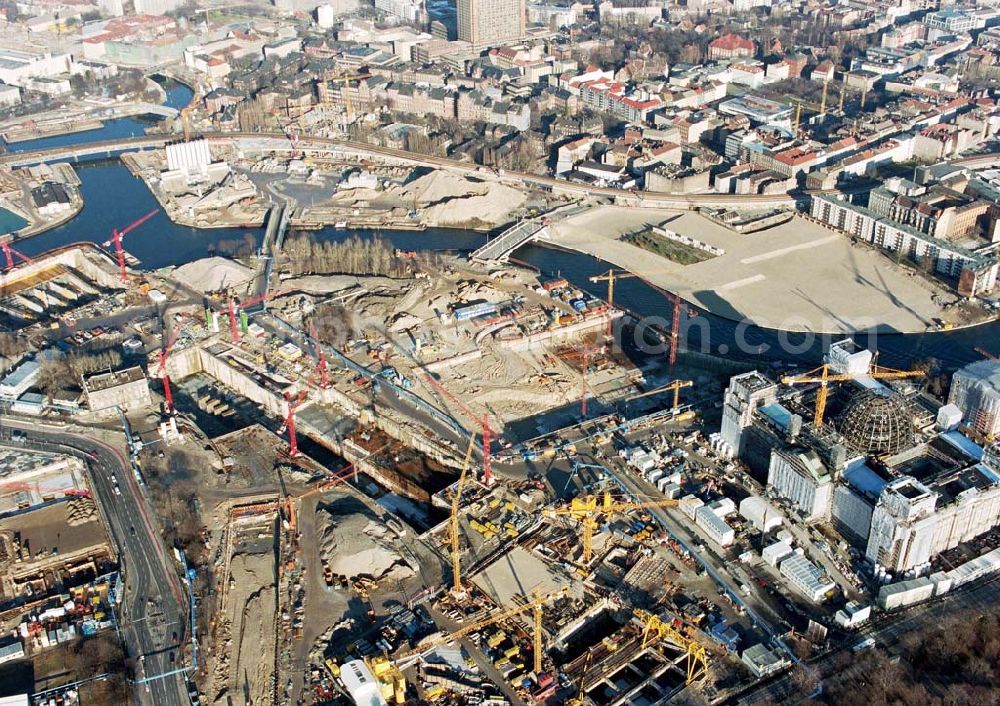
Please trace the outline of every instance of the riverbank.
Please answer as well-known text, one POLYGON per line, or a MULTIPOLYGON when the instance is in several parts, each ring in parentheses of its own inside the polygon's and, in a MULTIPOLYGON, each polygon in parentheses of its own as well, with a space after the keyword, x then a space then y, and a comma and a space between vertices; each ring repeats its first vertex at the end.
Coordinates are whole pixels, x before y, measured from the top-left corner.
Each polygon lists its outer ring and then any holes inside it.
POLYGON ((553 244, 608 261, 710 313, 734 322, 750 322, 763 328, 812 334, 893 333, 924 333, 937 328, 944 321, 956 327, 981 323, 987 320, 961 318, 955 294, 876 252, 852 243, 848 237, 830 231, 800 217, 752 234, 737 234, 696 213, 667 210, 641 210, 602 205, 550 226, 548 240, 553 244), (695 238, 720 250, 723 254, 698 263, 682 265, 621 240, 622 235, 670 221, 665 227, 679 234, 695 238))
POLYGON ((36 236, 70 222, 82 211, 84 204, 79 189, 80 181, 71 165, 62 163, 54 165, 43 165, 17 170, 4 176, 5 193, 0 201, 0 206, 17 215, 26 224, 10 234, 12 242, 17 242, 36 236), (50 193, 42 197, 49 201, 43 212, 36 206, 34 192, 39 189, 49 189, 50 193), (64 194, 69 202, 61 202, 57 200, 64 194))
POLYGON ((9 144, 15 144, 43 138, 87 132, 101 129, 105 126, 103 121, 95 119, 65 119, 51 123, 36 123, 31 126, 16 127, 5 130, 2 134, 4 141, 9 144))

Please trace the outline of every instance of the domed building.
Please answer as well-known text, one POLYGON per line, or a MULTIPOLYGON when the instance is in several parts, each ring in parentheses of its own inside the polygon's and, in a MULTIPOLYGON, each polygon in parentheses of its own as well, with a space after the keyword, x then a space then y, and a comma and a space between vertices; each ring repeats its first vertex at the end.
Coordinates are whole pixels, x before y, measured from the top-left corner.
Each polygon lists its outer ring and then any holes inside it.
POLYGON ((897 394, 883 390, 866 390, 853 397, 846 405, 840 417, 839 430, 849 446, 856 452, 871 455, 893 455, 913 446, 913 425, 912 416, 904 400, 897 394))

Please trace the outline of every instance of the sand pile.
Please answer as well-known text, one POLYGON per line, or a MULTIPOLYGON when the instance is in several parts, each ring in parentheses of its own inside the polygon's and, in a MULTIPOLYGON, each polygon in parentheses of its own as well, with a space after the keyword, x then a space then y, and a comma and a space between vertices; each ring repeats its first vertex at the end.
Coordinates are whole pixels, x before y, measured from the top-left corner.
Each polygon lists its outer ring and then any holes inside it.
POLYGON ((179 281, 193 288, 203 292, 217 291, 226 287, 236 287, 247 284, 254 274, 252 270, 238 263, 219 256, 213 256, 193 261, 180 266, 174 270, 173 275, 179 281))
POLYGON ((499 184, 483 184, 486 193, 441 202, 428 207, 423 211, 423 217, 429 222, 433 222, 441 226, 459 226, 463 225, 474 226, 484 225, 492 227, 498 226, 512 220, 512 212, 522 206, 526 199, 525 195, 518 190, 499 184))
POLYGON ((507 222, 512 211, 522 206, 526 200, 526 195, 515 189, 496 182, 473 179, 442 170, 435 170, 397 189, 394 194, 405 204, 414 204, 423 210, 422 216, 426 221, 444 225, 486 224, 497 225, 507 222))
POLYGON ((333 573, 351 576, 368 573, 378 579, 388 576, 394 579, 403 579, 415 574, 396 549, 397 536, 386 526, 360 501, 350 497, 339 499, 331 503, 317 505, 317 527, 320 533, 320 558, 329 564, 333 573))

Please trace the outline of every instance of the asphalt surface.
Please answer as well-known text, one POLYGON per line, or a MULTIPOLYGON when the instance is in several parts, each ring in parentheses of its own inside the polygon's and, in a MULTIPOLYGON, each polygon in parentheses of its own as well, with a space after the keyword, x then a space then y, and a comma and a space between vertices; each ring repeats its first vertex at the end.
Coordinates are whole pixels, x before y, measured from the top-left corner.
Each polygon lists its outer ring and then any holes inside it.
MULTIPOLYGON (((64 431, 57 427, 36 425, 4 418, 0 430, 0 441, 9 442, 13 429, 26 433, 28 442, 12 444, 24 448, 73 454, 84 459, 89 470, 91 489, 106 521, 112 542, 117 548, 125 589, 119 617, 128 656, 136 662, 136 681, 177 670, 182 659, 180 646, 185 635, 186 611, 177 575, 168 557, 158 530, 150 519, 151 511, 123 453, 91 435, 64 431), (120 493, 116 495, 112 478, 116 478, 120 493)), ((134 686, 137 703, 155 706, 177 706, 190 703, 184 673, 178 673, 134 686)))

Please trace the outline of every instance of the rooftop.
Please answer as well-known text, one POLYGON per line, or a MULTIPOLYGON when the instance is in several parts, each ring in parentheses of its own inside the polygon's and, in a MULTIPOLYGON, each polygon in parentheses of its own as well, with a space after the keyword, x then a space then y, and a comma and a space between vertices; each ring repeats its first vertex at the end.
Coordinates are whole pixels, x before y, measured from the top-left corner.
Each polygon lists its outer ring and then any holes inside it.
POLYGON ((95 374, 86 378, 85 383, 86 388, 91 392, 101 391, 121 385, 145 380, 145 374, 140 366, 135 366, 122 370, 95 374))

